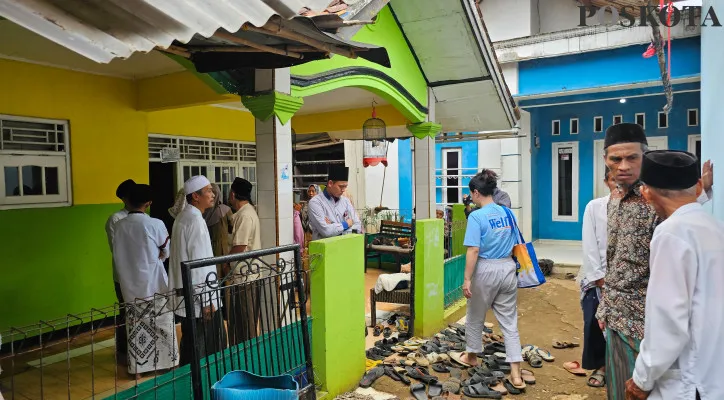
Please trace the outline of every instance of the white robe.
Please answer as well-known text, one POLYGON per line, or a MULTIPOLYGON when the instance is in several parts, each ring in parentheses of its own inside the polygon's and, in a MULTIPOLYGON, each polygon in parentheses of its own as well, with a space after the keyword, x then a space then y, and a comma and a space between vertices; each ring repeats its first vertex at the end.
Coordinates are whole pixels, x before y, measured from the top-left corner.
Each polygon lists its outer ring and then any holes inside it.
POLYGON ((322 193, 312 198, 308 203, 309 215, 309 221, 312 232, 312 240, 322 239, 352 233, 353 229, 361 233, 361 223, 356 211, 348 198, 341 196, 337 202, 331 196, 327 199, 326 192, 322 193), (353 220, 352 226, 347 226, 346 219, 353 220), (332 224, 326 223, 325 217, 330 220, 332 224))
MULTIPOLYGON (((171 252, 169 268, 169 282, 170 290, 178 290, 183 288, 181 266, 182 262, 214 257, 210 236, 207 225, 199 209, 193 206, 187 206, 177 217, 173 226, 171 238, 171 252)), ((218 289, 214 289, 207 284, 207 278, 211 283, 220 278, 216 276, 217 272, 216 265, 211 265, 206 267, 191 269, 191 278, 195 295, 195 318, 201 318, 201 301, 203 301, 203 307, 213 306, 215 311, 220 309, 222 303, 219 297, 218 289)), ((186 317, 186 311, 182 296, 174 296, 169 304, 173 307, 173 312, 182 317, 186 317)), ((215 282, 210 285, 215 286, 215 282)))
MULTIPOLYGON (((582 241, 583 259, 578 278, 582 288, 589 283, 605 277, 607 259, 606 255, 607 249, 607 206, 610 196, 610 195, 595 199, 589 202, 586 206, 583 218, 582 241)), ((585 293, 580 294, 583 297, 585 293)))
MULTIPOLYGON (((115 225, 121 220, 127 217, 129 213, 124 207, 110 216, 107 220, 105 227, 108 243, 112 254, 113 251, 113 240, 115 225)), ((118 283, 118 277, 115 265, 115 262, 112 258, 113 266, 113 276, 114 282, 118 283)))
POLYGON ((113 243, 113 255, 126 309, 126 330, 128 334, 128 371, 132 374, 172 368, 178 365, 179 357, 173 313, 165 307, 166 301, 164 296, 152 297, 158 294, 168 293, 168 278, 162 262, 168 257, 169 235, 163 222, 144 213, 130 213, 127 217, 117 222, 114 228, 113 243))
POLYGON ((646 391, 652 391, 649 400, 667 400, 694 399, 697 388, 703 400, 724 400, 724 382, 719 374, 719 367, 724 359, 724 292, 721 287, 724 282, 724 228, 696 202, 681 207, 656 228, 651 243, 650 268, 651 272, 646 301, 645 334, 632 378, 638 387, 646 391))

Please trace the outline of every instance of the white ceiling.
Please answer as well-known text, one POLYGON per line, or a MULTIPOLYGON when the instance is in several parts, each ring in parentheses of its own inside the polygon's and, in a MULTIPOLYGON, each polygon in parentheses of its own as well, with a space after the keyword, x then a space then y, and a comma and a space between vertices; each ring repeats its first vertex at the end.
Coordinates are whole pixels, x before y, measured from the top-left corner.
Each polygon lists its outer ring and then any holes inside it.
POLYGON ((380 106, 390 104, 380 97, 366 90, 352 87, 346 87, 311 96, 305 97, 303 106, 296 115, 314 114, 318 113, 338 111, 365 108, 371 108, 373 100, 376 102, 376 106, 380 106))
POLYGON ((131 79, 139 79, 183 71, 186 69, 159 52, 153 51, 149 53, 136 53, 126 60, 116 59, 107 64, 99 64, 18 25, 8 20, 0 20, 0 58, 29 62, 95 74, 106 75, 131 79))

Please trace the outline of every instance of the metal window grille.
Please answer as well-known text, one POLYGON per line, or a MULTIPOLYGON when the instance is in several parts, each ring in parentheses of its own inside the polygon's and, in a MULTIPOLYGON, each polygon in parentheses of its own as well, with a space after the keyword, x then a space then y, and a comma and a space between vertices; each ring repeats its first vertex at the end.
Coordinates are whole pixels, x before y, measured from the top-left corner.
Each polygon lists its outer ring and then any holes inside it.
POLYGON ((0 177, 0 208, 18 208, 42 206, 62 206, 70 204, 71 195, 69 151, 68 150, 68 122, 66 121, 0 115, 0 177))
POLYGON ((180 151, 180 156, 181 160, 213 161, 256 162, 256 147, 254 143, 234 141, 211 140, 199 138, 190 138, 151 134, 148 140, 149 162, 161 161, 161 150, 164 148, 178 148, 180 151))

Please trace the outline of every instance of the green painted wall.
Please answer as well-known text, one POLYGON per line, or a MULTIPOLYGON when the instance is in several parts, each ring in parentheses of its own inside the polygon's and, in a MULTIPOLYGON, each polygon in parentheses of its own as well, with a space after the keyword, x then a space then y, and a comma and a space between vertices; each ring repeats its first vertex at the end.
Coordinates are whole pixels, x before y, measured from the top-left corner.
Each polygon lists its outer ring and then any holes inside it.
POLYGON ((440 219, 430 219, 426 220, 417 220, 416 225, 416 233, 417 237, 415 253, 415 335, 423 337, 433 336, 443 325, 444 307, 444 300, 445 296, 444 287, 444 221, 440 219))
MULTIPOLYGON (((386 68, 382 66, 360 58, 353 59, 338 55, 333 55, 331 59, 315 61, 292 67, 290 72, 294 76, 312 76, 342 68, 355 67, 367 67, 383 72, 398 82, 421 104, 427 108, 428 101, 427 83, 415 60, 412 52, 407 43, 388 6, 386 6, 377 16, 375 24, 364 26, 352 39, 356 41, 385 47, 390 58, 392 68, 386 68)), ((305 97, 339 88, 352 86, 364 88, 377 94, 393 104, 404 115, 413 122, 420 122, 425 121, 425 114, 418 110, 394 88, 381 79, 369 76, 350 76, 327 81, 303 88, 292 86, 292 95, 301 97, 305 97)))
POLYGON ((104 204, 54 208, 44 208, 0 211, 0 305, 0 331, 12 326, 18 327, 30 324, 37 324, 39 320, 47 320, 65 317, 69 313, 86 313, 93 307, 111 306, 116 300, 113 288, 111 258, 104 227, 107 218, 122 206, 114 204, 104 204))
POLYGON ((329 393, 330 398, 354 388, 365 371, 365 339, 363 330, 365 319, 364 235, 346 235, 338 237, 311 242, 309 248, 311 263, 311 310, 313 322, 312 327, 312 355, 315 372, 321 381, 325 392, 329 393))

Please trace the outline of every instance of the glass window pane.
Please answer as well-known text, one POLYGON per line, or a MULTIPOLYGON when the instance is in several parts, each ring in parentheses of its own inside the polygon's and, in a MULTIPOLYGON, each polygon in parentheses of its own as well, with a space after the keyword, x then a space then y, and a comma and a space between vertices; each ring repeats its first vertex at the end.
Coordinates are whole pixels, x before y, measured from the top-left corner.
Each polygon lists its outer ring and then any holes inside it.
POLYGON ((252 182, 256 182, 256 167, 250 167, 249 170, 249 178, 247 178, 248 180, 252 182))
POLYGON ((19 178, 19 167, 4 167, 5 191, 5 196, 20 196, 19 178))
POLYGON ((38 166, 27 165, 22 167, 23 187, 23 195, 43 195, 42 186, 42 167, 38 166))
POLYGON ((573 157, 573 152, 572 148, 560 148, 558 152, 558 216, 572 216, 572 189, 573 179, 572 175, 573 157))
POLYGON ((183 169, 183 177, 184 182, 191 178, 190 171, 190 167, 188 166, 184 166, 183 169))
POLYGON ((196 175, 202 175, 208 178, 208 172, 207 167, 200 167, 199 169, 199 173, 196 175))
POLYGON ((222 178, 222 168, 218 167, 215 167, 215 175, 214 179, 209 179, 214 181, 217 183, 224 181, 222 178))
POLYGON ((59 194, 59 188, 58 167, 45 167, 45 188, 46 190, 45 194, 51 195, 55 195, 59 194))

